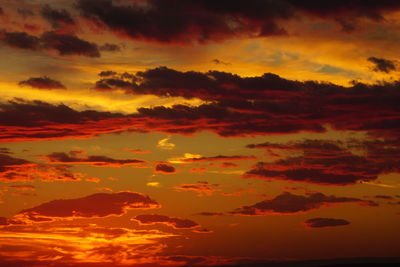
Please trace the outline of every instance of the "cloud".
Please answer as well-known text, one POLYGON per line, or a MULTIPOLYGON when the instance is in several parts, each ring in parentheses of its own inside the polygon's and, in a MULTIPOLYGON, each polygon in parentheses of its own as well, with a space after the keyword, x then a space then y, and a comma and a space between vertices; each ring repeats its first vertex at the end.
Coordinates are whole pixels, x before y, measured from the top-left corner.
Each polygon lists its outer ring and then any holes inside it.
POLYGON ((56 80, 54 80, 48 77, 44 76, 45 77, 36 77, 30 78, 27 80, 26 80, 19 82, 19 85, 27 85, 34 88, 45 89, 66 89, 66 87, 60 82, 56 80))
POLYGON ((156 165, 155 170, 157 173, 172 174, 176 172, 176 168, 171 165, 160 163, 156 165))
POLYGON ((103 227, 95 224, 71 223, 66 222, 62 223, 47 222, 38 224, 18 225, 7 226, 0 229, 0 245, 2 249, 0 252, 0 259, 3 265, 12 266, 24 266, 53 265, 69 267, 74 266, 90 267, 111 266, 125 266, 129 265, 142 266, 162 266, 158 264, 161 259, 154 255, 162 252, 165 247, 163 243, 166 238, 175 236, 158 230, 138 230, 119 227, 103 227))
POLYGON ((42 35, 41 39, 43 43, 43 46, 47 49, 53 49, 57 51, 61 55, 78 55, 90 57, 100 57, 100 53, 96 44, 86 41, 75 36, 74 35, 62 34, 55 32, 47 32, 42 35))
POLYGON ((99 50, 101 51, 112 52, 116 52, 121 51, 121 47, 118 45, 116 44, 106 43, 104 44, 100 46, 99 45, 99 50))
POLYGON ((158 141, 157 147, 164 150, 170 150, 174 149, 176 145, 173 143, 169 142, 169 141, 171 137, 167 137, 158 141))
POLYGON ((74 20, 68 11, 64 9, 54 9, 48 5, 46 5, 42 8, 41 13, 42 17, 46 19, 53 27, 54 28, 59 28, 65 26, 71 25, 75 25, 75 21, 74 20))
POLYGON ((356 82, 347 87, 324 82, 288 80, 271 73, 255 77, 242 77, 230 73, 215 71, 211 71, 204 73, 192 71, 183 72, 164 67, 160 67, 135 73, 122 78, 122 74, 114 74, 110 76, 103 76, 94 86, 99 90, 122 90, 129 94, 150 94, 165 97, 171 97, 178 96, 190 99, 197 98, 209 102, 198 106, 182 105, 174 105, 170 107, 158 106, 150 108, 139 108, 138 112, 147 128, 173 134, 190 134, 206 130, 214 132, 222 136, 243 136, 285 134, 304 132, 310 132, 319 133, 326 132, 326 126, 339 130, 365 131, 375 135, 393 136, 398 130, 398 123, 395 114, 400 115, 394 99, 399 96, 398 81, 368 85, 356 82), (380 110, 379 114, 372 110, 380 110))
POLYGON ((51 104, 40 101, 31 101, 16 100, 4 103, 0 103, 0 142, 55 139, 68 138, 85 138, 94 136, 100 134, 115 132, 120 132, 132 127, 132 119, 119 113, 101 112, 93 110, 77 111, 62 104, 58 105, 51 104))
POLYGON ((222 61, 222 60, 217 59, 213 59, 212 62, 218 65, 231 65, 231 63, 222 61))
POLYGON ((229 156, 217 155, 219 156, 206 157, 202 157, 186 158, 182 159, 182 162, 190 163, 203 162, 223 161, 240 161, 253 160, 257 159, 256 157, 252 156, 243 156, 239 155, 229 156))
POLYGON ((259 148, 276 151, 282 154, 281 158, 271 162, 259 162, 249 171, 245 173, 244 177, 287 181, 292 182, 301 182, 325 185, 345 185, 354 184, 360 182, 376 180, 379 175, 393 172, 397 173, 400 171, 397 165, 400 161, 400 157, 396 156, 400 151, 400 144, 395 140, 375 141, 350 140, 345 142, 332 140, 301 140, 303 141, 290 142, 285 144, 268 142, 260 144, 251 144, 246 147, 252 148, 259 148), (354 149, 363 150, 363 154, 355 154, 354 149))
POLYGON ((0 39, 6 44, 11 47, 21 49, 38 50, 40 46, 40 39, 37 37, 28 34, 24 32, 4 32, 0 33, 0 39))
POLYGON ((298 20, 302 17, 312 17, 331 22, 338 23, 347 31, 356 29, 357 22, 364 18, 375 21, 382 21, 386 12, 398 10, 400 6, 397 2, 391 0, 375 2, 352 0, 344 2, 338 2, 332 1, 321 3, 317 1, 297 1, 293 0, 273 1, 267 1, 251 0, 244 3, 238 0, 222 1, 197 0, 191 1, 176 1, 172 7, 159 0, 150 0, 138 2, 122 1, 118 4, 108 0, 93 1, 89 0, 79 0, 77 5, 83 17, 113 32, 118 35, 136 40, 142 40, 167 44, 182 43, 187 44, 215 42, 233 38, 275 36, 289 34, 281 24, 294 19, 298 20))
POLYGON ((70 166, 65 165, 53 166, 46 164, 40 164, 23 159, 19 158, 16 158, 6 154, 0 154, 0 181, 7 182, 29 181, 31 180, 54 181, 77 181, 81 180, 84 175, 79 173, 72 173, 70 170, 70 166))
POLYGON ((193 221, 188 219, 174 218, 162 215, 152 214, 142 214, 144 215, 139 215, 135 216, 132 220, 138 221, 140 224, 147 225, 157 224, 158 223, 167 225, 176 229, 188 229, 195 228, 200 226, 199 224, 193 221))
POLYGON ((136 149, 128 148, 124 148, 123 150, 133 153, 140 154, 147 154, 152 152, 149 150, 136 149))
POLYGON ((396 65, 394 61, 381 58, 371 57, 370 58, 369 56, 368 61, 372 62, 375 66, 374 65, 373 71, 378 72, 383 72, 388 73, 396 70, 396 65))
POLYGON ((269 200, 264 200, 253 205, 248 206, 244 206, 226 214, 249 216, 257 216, 275 214, 294 214, 300 212, 304 212, 317 209, 328 206, 344 203, 355 203, 366 206, 377 206, 375 202, 368 201, 356 198, 346 197, 327 196, 321 193, 311 193, 307 195, 297 195, 289 192, 285 192, 269 200))
MULTIPOLYGON (((224 137, 240 136, 272 135, 302 133, 324 133, 329 128, 338 131, 354 131, 365 132, 369 135, 396 139, 400 130, 397 117, 400 116, 400 111, 397 104, 400 94, 397 81, 368 85, 354 82, 349 88, 329 83, 310 81, 303 82, 285 79, 270 73, 255 77, 242 77, 229 73, 211 71, 206 73, 194 72, 182 72, 162 67, 134 74, 123 73, 114 79, 112 71, 105 71, 100 82, 106 90, 122 89, 133 94, 151 94, 164 97, 181 96, 188 98, 199 98, 207 102, 197 106, 179 104, 168 107, 158 106, 147 108, 139 108, 136 113, 127 115, 88 111, 78 112, 71 110, 72 117, 86 122, 84 126, 76 125, 78 129, 70 129, 71 125, 62 131, 54 127, 49 128, 62 136, 82 131, 84 136, 92 136, 102 132, 119 132, 125 130, 146 132, 153 131, 169 134, 181 134, 188 135, 204 131, 210 131, 224 137), (103 122, 102 116, 109 117, 108 123, 103 122), (87 134, 88 127, 92 128, 93 135, 87 134), (96 119, 88 119, 95 115, 96 119)), ((160 140, 160 147, 173 149, 173 144, 168 137, 160 140)), ((8 111, 12 105, 1 111, 0 116, 8 111)), ((25 129, 21 129, 21 135, 30 134, 25 129)), ((41 123, 53 121, 41 118, 41 123)), ((43 106, 47 104, 35 102, 35 105, 43 106)), ((46 135, 48 131, 40 131, 40 135, 46 135)), ((60 105, 55 110, 66 106, 60 105)), ((51 113, 42 116, 50 117, 51 113)), ((34 123, 39 118, 33 118, 34 123)))
POLYGON ((153 200, 148 196, 134 192, 120 192, 118 193, 97 193, 84 197, 72 199, 60 199, 44 203, 38 206, 20 211, 14 218, 24 221, 50 221, 71 218, 91 218, 111 216, 120 216, 125 214, 130 209, 150 209, 159 208, 160 204, 153 200))
POLYGON ((209 182, 205 181, 200 181, 194 184, 182 184, 178 186, 172 187, 176 190, 181 191, 192 191, 197 192, 199 197, 202 197, 203 195, 210 196, 216 191, 219 191, 219 189, 217 189, 219 186, 219 184, 210 184, 209 182))
POLYGON ((4 32, 0 32, 0 39, 7 45, 14 48, 30 50, 53 50, 57 51, 59 55, 65 56, 72 55, 77 55, 89 57, 100 57, 99 47, 94 43, 84 40, 72 34, 60 33, 55 31, 51 31, 45 32, 39 37, 34 36, 23 32, 4 32))
POLYGON ((82 164, 89 164, 93 166, 102 167, 117 167, 131 165, 137 165, 145 162, 137 159, 114 159, 106 156, 96 155, 85 157, 77 157, 69 155, 63 152, 55 152, 45 156, 49 162, 54 163, 82 164))
POLYGON ((309 228, 318 228, 333 227, 349 225, 351 223, 348 221, 343 219, 325 218, 313 218, 305 221, 304 224, 309 228))

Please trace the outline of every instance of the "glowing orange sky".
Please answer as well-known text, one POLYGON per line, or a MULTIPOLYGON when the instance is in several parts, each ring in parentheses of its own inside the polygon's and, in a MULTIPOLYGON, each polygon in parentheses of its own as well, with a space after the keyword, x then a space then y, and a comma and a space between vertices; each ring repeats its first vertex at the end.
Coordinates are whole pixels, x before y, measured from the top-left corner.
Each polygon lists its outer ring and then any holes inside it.
POLYGON ((381 257, 385 258, 400 257, 398 248, 400 215, 400 114, 399 49, 400 3, 394 0, 370 1, 348 0, 344 1, 178 0, 56 0, 1 0, 0 5, 0 158, 0 266, 37 266, 51 262, 57 266, 214 266, 275 261, 381 257))

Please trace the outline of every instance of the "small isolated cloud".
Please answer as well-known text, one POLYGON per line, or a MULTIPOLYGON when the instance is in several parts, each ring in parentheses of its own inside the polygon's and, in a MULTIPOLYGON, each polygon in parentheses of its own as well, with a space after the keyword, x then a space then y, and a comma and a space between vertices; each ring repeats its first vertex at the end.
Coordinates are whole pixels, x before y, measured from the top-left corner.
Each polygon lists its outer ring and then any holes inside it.
POLYGON ((36 77, 30 78, 26 80, 19 82, 19 85, 24 86, 29 86, 33 88, 44 89, 66 89, 66 87, 60 82, 56 80, 54 80, 46 76, 42 77, 36 77))
POLYGON ((157 164, 155 168, 155 172, 165 174, 172 174, 176 172, 176 170, 174 166, 162 163, 158 163, 160 164, 157 164))
POLYGON ((158 141, 157 147, 164 150, 170 150, 174 149, 176 145, 170 142, 169 141, 171 137, 167 137, 158 141))
POLYGON ((147 182, 146 185, 150 187, 160 187, 160 183, 158 182, 147 182))
POLYGON ((160 204, 146 195, 134 192, 121 192, 117 193, 97 193, 84 197, 72 199, 59 199, 44 203, 38 206, 20 211, 14 218, 24 221, 51 221, 59 219, 74 218, 93 218, 111 216, 120 216, 126 213, 130 209, 148 209, 159 208, 160 204))
POLYGON ((202 197, 203 195, 210 196, 216 191, 219 191, 219 189, 216 189, 221 185, 217 184, 211 184, 206 181, 200 181, 194 184, 182 184, 178 186, 172 187, 176 190, 181 191, 192 191, 197 192, 199 197, 202 197))
POLYGON ((159 224, 163 224, 167 225, 176 229, 186 229, 195 228, 200 226, 199 224, 193 221, 188 219, 174 218, 162 215, 154 214, 146 214, 142 215, 138 215, 131 220, 133 220, 137 221, 141 224, 146 225, 159 224))
POLYGON ((311 218, 313 219, 309 219, 304 222, 307 228, 318 228, 333 227, 349 225, 351 223, 348 221, 343 219, 325 218, 311 218))
POLYGON ((374 64, 373 71, 378 72, 383 72, 388 73, 396 70, 396 65, 394 61, 386 59, 374 57, 369 57, 368 60, 374 64))
POLYGON ((217 155, 219 156, 204 157, 200 157, 186 158, 182 159, 183 162, 188 163, 204 162, 221 161, 238 161, 253 160, 258 159, 254 156, 247 156, 237 155, 231 156, 217 155))
POLYGON ((55 152, 45 156, 49 162, 54 163, 82 164, 89 164, 93 166, 108 167, 116 167, 130 165, 136 165, 144 162, 143 160, 133 159, 116 159, 110 158, 106 156, 97 155, 85 157, 76 157, 75 154, 68 155, 67 153, 61 152, 55 152))
POLYGON ((217 59, 213 59, 212 62, 218 65, 231 65, 231 63, 222 61, 222 60, 217 59))

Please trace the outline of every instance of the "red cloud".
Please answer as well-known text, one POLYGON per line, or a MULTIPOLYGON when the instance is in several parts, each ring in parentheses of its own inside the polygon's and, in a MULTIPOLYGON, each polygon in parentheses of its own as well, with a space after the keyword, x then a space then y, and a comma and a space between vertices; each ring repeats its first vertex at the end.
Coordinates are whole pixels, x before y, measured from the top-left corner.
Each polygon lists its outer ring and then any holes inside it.
POLYGON ((15 217, 23 221, 50 221, 58 219, 71 218, 87 218, 112 216, 120 216, 126 213, 130 209, 148 209, 159 208, 160 204, 153 200, 148 196, 139 193, 131 192, 120 192, 118 193, 99 193, 80 198, 72 199, 60 199, 44 203, 38 206, 20 211, 15 217))
POLYGON ((160 223, 163 224, 170 226, 176 229, 188 229, 195 228, 200 226, 199 224, 189 219, 173 218, 167 216, 154 214, 145 214, 141 215, 137 215, 132 219, 135 220, 144 225, 160 223))
POLYGON ((319 228, 332 227, 348 225, 351 223, 346 220, 342 219, 326 218, 313 218, 305 221, 304 224, 309 228, 319 228))
POLYGON ((59 139, 66 138, 88 138, 100 134, 120 132, 132 128, 132 118, 117 113, 101 112, 91 110, 85 111, 76 111, 64 105, 54 105, 39 101, 27 102, 19 100, 12 102, 4 103, 0 104, 0 142, 18 141, 59 139))

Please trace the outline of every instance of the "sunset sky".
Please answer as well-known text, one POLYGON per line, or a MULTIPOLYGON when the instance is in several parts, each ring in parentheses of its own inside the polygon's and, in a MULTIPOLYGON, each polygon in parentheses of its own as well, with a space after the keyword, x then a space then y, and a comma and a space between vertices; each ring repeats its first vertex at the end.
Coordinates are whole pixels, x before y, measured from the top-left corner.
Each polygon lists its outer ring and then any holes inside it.
POLYGON ((399 258, 400 218, 400 0, 27 0, 0 0, 0 266, 148 266, 215 266, 253 263, 345 258, 399 258))

